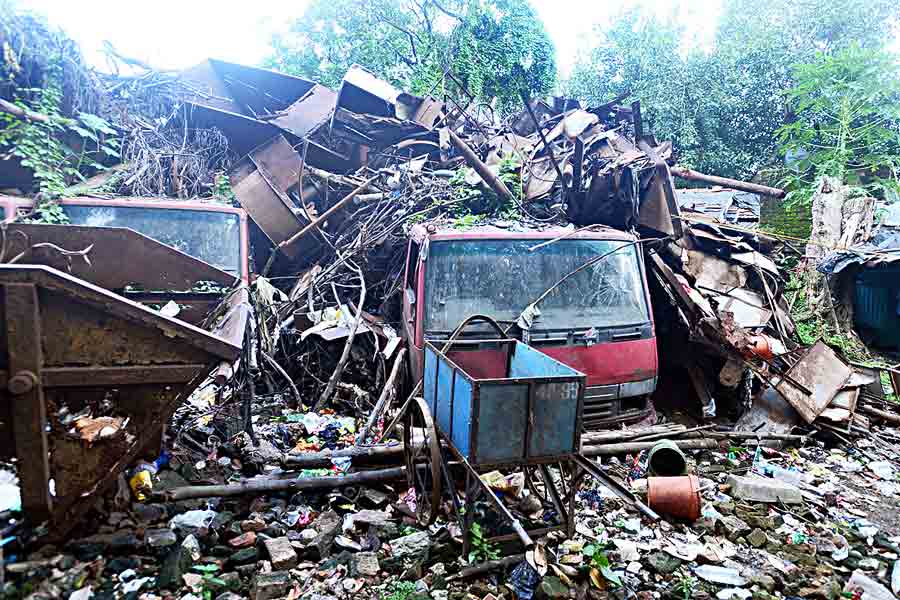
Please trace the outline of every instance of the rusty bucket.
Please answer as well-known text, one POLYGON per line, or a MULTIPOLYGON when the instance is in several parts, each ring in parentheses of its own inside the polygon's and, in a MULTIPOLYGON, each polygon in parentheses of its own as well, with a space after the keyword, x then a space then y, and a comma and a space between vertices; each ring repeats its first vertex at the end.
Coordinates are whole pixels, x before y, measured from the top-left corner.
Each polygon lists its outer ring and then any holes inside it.
POLYGON ((673 477, 649 477, 648 482, 648 502, 650 507, 659 513, 678 518, 694 521, 700 517, 701 513, 700 492, 699 479, 693 475, 673 477))
POLYGON ((685 456, 674 441, 668 440, 661 440, 650 449, 648 456, 648 470, 652 475, 666 477, 671 477, 684 475, 687 471, 687 464, 685 456))

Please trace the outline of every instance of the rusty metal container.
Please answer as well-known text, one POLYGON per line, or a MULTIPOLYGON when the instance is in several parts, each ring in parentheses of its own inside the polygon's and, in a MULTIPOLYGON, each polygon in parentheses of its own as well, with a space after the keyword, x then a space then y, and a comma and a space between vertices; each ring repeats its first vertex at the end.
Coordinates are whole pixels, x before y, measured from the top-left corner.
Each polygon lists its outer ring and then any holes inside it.
POLYGON ((30 521, 36 524, 46 520, 61 536, 86 513, 95 494, 114 484, 119 473, 138 458, 153 458, 158 455, 162 429, 176 408, 216 365, 235 361, 241 350, 240 341, 246 318, 246 288, 236 290, 221 307, 224 313, 210 332, 155 311, 78 278, 46 266, 4 264, 0 266, 0 394, 0 458, 17 458, 23 508, 30 521), (111 416, 70 422, 63 415, 92 414, 96 411, 109 411, 111 416), (109 436, 102 435, 102 429, 114 429, 109 436))
POLYGON ((684 455, 679 448, 676 443, 670 440, 661 440, 649 451, 648 458, 648 467, 650 473, 657 476, 670 477, 684 475, 687 470, 687 463, 684 455))
POLYGON ((648 482, 648 503, 651 508, 659 513, 686 520, 694 521, 700 517, 701 509, 699 479, 693 475, 674 477, 649 477, 648 482))

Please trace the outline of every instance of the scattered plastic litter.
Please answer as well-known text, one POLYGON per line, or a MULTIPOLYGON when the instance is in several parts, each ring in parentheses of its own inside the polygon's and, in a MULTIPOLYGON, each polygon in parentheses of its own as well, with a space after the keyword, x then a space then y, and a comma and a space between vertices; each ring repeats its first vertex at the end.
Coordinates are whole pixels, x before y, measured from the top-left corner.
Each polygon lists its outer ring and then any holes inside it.
POLYGON ((747 580, 735 569, 710 565, 702 565, 694 568, 694 573, 701 579, 714 583, 733 586, 741 586, 746 585, 747 580))

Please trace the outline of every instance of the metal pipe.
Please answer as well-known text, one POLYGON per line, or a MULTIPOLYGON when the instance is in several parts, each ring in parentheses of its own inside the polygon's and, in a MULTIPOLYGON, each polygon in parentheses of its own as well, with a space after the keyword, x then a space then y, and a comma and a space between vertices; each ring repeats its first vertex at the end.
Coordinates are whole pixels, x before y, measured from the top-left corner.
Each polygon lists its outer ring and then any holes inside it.
POLYGON ((563 193, 563 198, 567 198, 568 190, 563 173, 557 161, 552 148, 548 142, 541 126, 534 113, 527 96, 524 90, 520 90, 520 95, 540 137, 543 144, 547 151, 552 164, 553 165, 561 184, 563 193))
POLYGON ((521 524, 480 476, 476 470, 462 457, 462 463, 470 472, 474 480, 486 495, 488 499, 508 522, 515 533, 526 548, 532 547, 534 543, 528 533, 521 524))
POLYGON ((670 172, 674 175, 683 179, 707 183, 735 189, 741 191, 775 197, 779 199, 784 198, 786 194, 783 189, 775 188, 758 184, 722 177, 704 174, 681 166, 675 165, 670 168, 670 172))
POLYGON ((575 464, 597 480, 603 485, 625 502, 630 504, 651 519, 657 522, 660 518, 659 515, 648 506, 637 498, 634 494, 620 483, 603 472, 599 464, 589 459, 583 453, 575 456, 575 464))
POLYGON ((278 249, 282 249, 287 246, 296 242, 314 229, 318 228, 320 224, 326 220, 333 214, 362 192, 366 190, 378 177, 377 176, 368 180, 352 191, 309 224, 288 239, 278 244, 278 249))
POLYGON ((466 161, 495 192, 507 201, 511 201, 514 199, 512 194, 503 182, 487 166, 464 141, 457 136, 450 128, 447 129, 451 141, 463 155, 466 161))
MULTIPOLYGON (((589 457, 596 456, 608 456, 632 453, 650 449, 658 442, 634 442, 630 443, 609 444, 593 446, 582 446, 582 454, 589 457)), ((689 439, 687 440, 672 440, 681 449, 714 449, 718 447, 716 440, 710 439, 689 439)))
POLYGON ((280 491, 294 491, 316 489, 328 489, 361 484, 395 481, 403 478, 405 473, 404 466, 349 474, 341 476, 331 476, 287 479, 267 478, 252 479, 233 484, 219 485, 184 486, 171 489, 161 493, 160 496, 167 501, 177 501, 187 499, 232 496, 253 493, 280 491))

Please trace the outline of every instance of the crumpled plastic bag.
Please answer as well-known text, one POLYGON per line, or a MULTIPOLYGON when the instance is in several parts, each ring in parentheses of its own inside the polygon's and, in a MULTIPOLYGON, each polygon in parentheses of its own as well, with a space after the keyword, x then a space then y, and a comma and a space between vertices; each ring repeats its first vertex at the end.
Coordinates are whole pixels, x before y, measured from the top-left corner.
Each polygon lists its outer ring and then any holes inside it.
POLYGON ((482 481, 486 484, 493 490, 511 495, 515 497, 519 497, 524 489, 525 483, 524 473, 515 473, 509 476, 504 475, 498 471, 492 471, 481 476, 482 481))
POLYGON ((518 600, 532 600, 536 589, 541 580, 539 573, 526 561, 523 561, 513 569, 509 577, 509 583, 513 590, 518 600))
POLYGON ((174 530, 178 530, 185 534, 193 533, 199 529, 208 527, 218 513, 212 510, 192 510, 175 516, 170 522, 170 528, 174 530))

